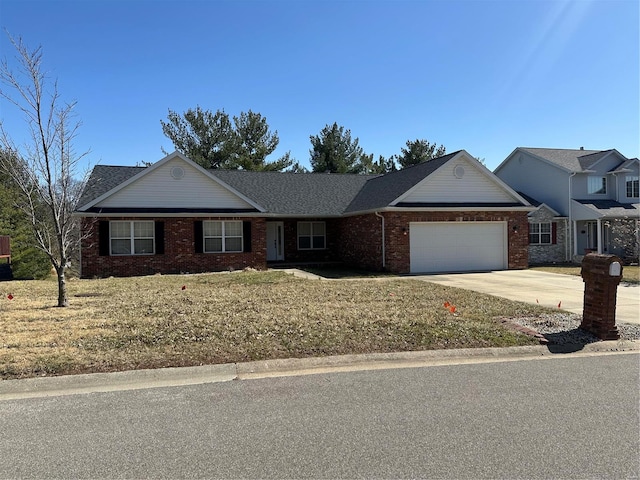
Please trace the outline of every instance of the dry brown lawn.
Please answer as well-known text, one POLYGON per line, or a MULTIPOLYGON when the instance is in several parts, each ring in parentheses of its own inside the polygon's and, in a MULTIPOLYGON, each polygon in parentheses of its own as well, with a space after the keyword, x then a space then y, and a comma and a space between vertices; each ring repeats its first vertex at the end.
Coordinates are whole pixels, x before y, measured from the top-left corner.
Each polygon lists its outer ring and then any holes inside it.
POLYGON ((535 339, 504 328, 496 319, 540 315, 548 311, 539 307, 409 279, 382 278, 344 281, 303 280, 278 271, 174 276, 159 276, 69 281, 70 307, 54 308, 57 296, 55 280, 0 282, 0 378, 9 378, 235 362, 267 359, 361 353, 453 348, 495 347, 535 344, 535 339), (444 306, 446 302, 455 307, 455 313, 444 306))

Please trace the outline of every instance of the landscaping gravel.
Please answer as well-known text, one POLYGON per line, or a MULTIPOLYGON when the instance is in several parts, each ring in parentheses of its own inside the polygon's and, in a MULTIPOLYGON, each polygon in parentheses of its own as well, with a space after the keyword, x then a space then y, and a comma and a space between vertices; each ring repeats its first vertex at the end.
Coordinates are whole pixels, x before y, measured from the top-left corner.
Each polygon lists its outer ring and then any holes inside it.
MULTIPOLYGON (((539 316, 540 317, 527 317, 511 319, 512 322, 532 330, 543 335, 551 343, 560 345, 565 344, 586 344, 600 341, 599 338, 579 328, 581 321, 581 316, 575 314, 558 312, 539 316)), ((620 323, 617 325, 620 338, 624 340, 640 340, 640 325, 636 324, 620 323)))

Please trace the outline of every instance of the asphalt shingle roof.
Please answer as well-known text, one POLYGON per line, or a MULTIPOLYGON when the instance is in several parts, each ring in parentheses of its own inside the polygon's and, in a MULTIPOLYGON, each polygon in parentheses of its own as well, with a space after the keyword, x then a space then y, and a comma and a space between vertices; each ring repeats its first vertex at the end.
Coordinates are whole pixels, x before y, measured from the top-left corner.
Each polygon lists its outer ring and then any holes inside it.
POLYGON ((610 151, 571 149, 526 148, 520 148, 523 150, 543 158, 570 171, 582 171, 587 169, 603 156, 610 151))
POLYGON ((96 165, 92 171, 81 197, 78 202, 78 207, 83 206, 98 198, 112 189, 144 170, 146 167, 113 166, 103 165, 96 165))
POLYGON ((431 160, 369 180, 347 208, 345 213, 372 210, 385 207, 394 200, 407 191, 447 162, 460 152, 451 153, 439 158, 431 160))
POLYGON ((637 217, 640 213, 640 204, 636 203, 634 204, 622 203, 612 200, 575 200, 579 203, 597 211, 607 217, 630 217, 628 216, 637 217))
MULTIPOLYGON (((460 152, 455 152, 411 167, 383 175, 261 172, 234 170, 208 170, 211 174, 230 187, 251 200, 271 214, 313 217, 323 217, 338 216, 348 213, 380 209, 385 207, 456 156, 460 152)), ((141 172, 148 167, 132 167, 99 165, 94 168, 78 205, 81 208, 141 172)))
MULTIPOLYGON (((231 170, 209 170, 209 172, 234 189, 249 198, 269 212, 283 215, 334 216, 342 214, 346 208, 367 181, 375 177, 371 175, 308 173, 258 172, 231 170)), ((93 170, 77 206, 84 206, 144 170, 147 167, 135 167, 96 165, 93 170)))
POLYGON ((352 200, 367 182, 376 176, 351 174, 299 173, 261 172, 230 170, 216 170, 211 173, 224 182, 246 196, 271 213, 286 215, 325 216, 334 216, 341 215, 352 200))

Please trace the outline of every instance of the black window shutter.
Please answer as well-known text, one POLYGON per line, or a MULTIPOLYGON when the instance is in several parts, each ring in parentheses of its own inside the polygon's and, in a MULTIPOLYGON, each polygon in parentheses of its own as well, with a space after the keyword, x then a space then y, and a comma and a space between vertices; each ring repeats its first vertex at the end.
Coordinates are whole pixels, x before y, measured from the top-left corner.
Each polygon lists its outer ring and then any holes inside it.
POLYGON ((98 231, 99 241, 99 256, 109 256, 110 252, 109 243, 110 245, 109 232, 110 234, 109 225, 109 221, 99 221, 98 231))
POLYGON ((164 254, 164 222, 160 221, 156 221, 154 227, 155 225, 155 254, 164 254))
POLYGON ((243 221, 243 251, 246 252, 251 252, 251 221, 243 221))
POLYGON ((195 253, 203 253, 203 225, 202 221, 194 221, 194 237, 195 253))
POLYGON ((552 222, 551 226, 552 228, 552 244, 557 244, 557 222, 552 222))

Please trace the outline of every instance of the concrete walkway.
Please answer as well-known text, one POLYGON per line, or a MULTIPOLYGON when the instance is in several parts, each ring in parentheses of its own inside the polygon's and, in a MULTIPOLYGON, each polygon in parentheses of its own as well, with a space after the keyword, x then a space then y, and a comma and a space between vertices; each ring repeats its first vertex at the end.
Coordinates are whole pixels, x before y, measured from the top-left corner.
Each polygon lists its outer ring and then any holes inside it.
MULTIPOLYGON (((523 302, 537 304, 548 307, 557 308, 581 315, 583 311, 583 303, 584 285, 582 277, 529 270, 508 270, 491 272, 420 275, 410 277, 447 286, 465 289, 523 302)), ((617 289, 616 322, 640 324, 640 285, 620 284, 617 289)))

